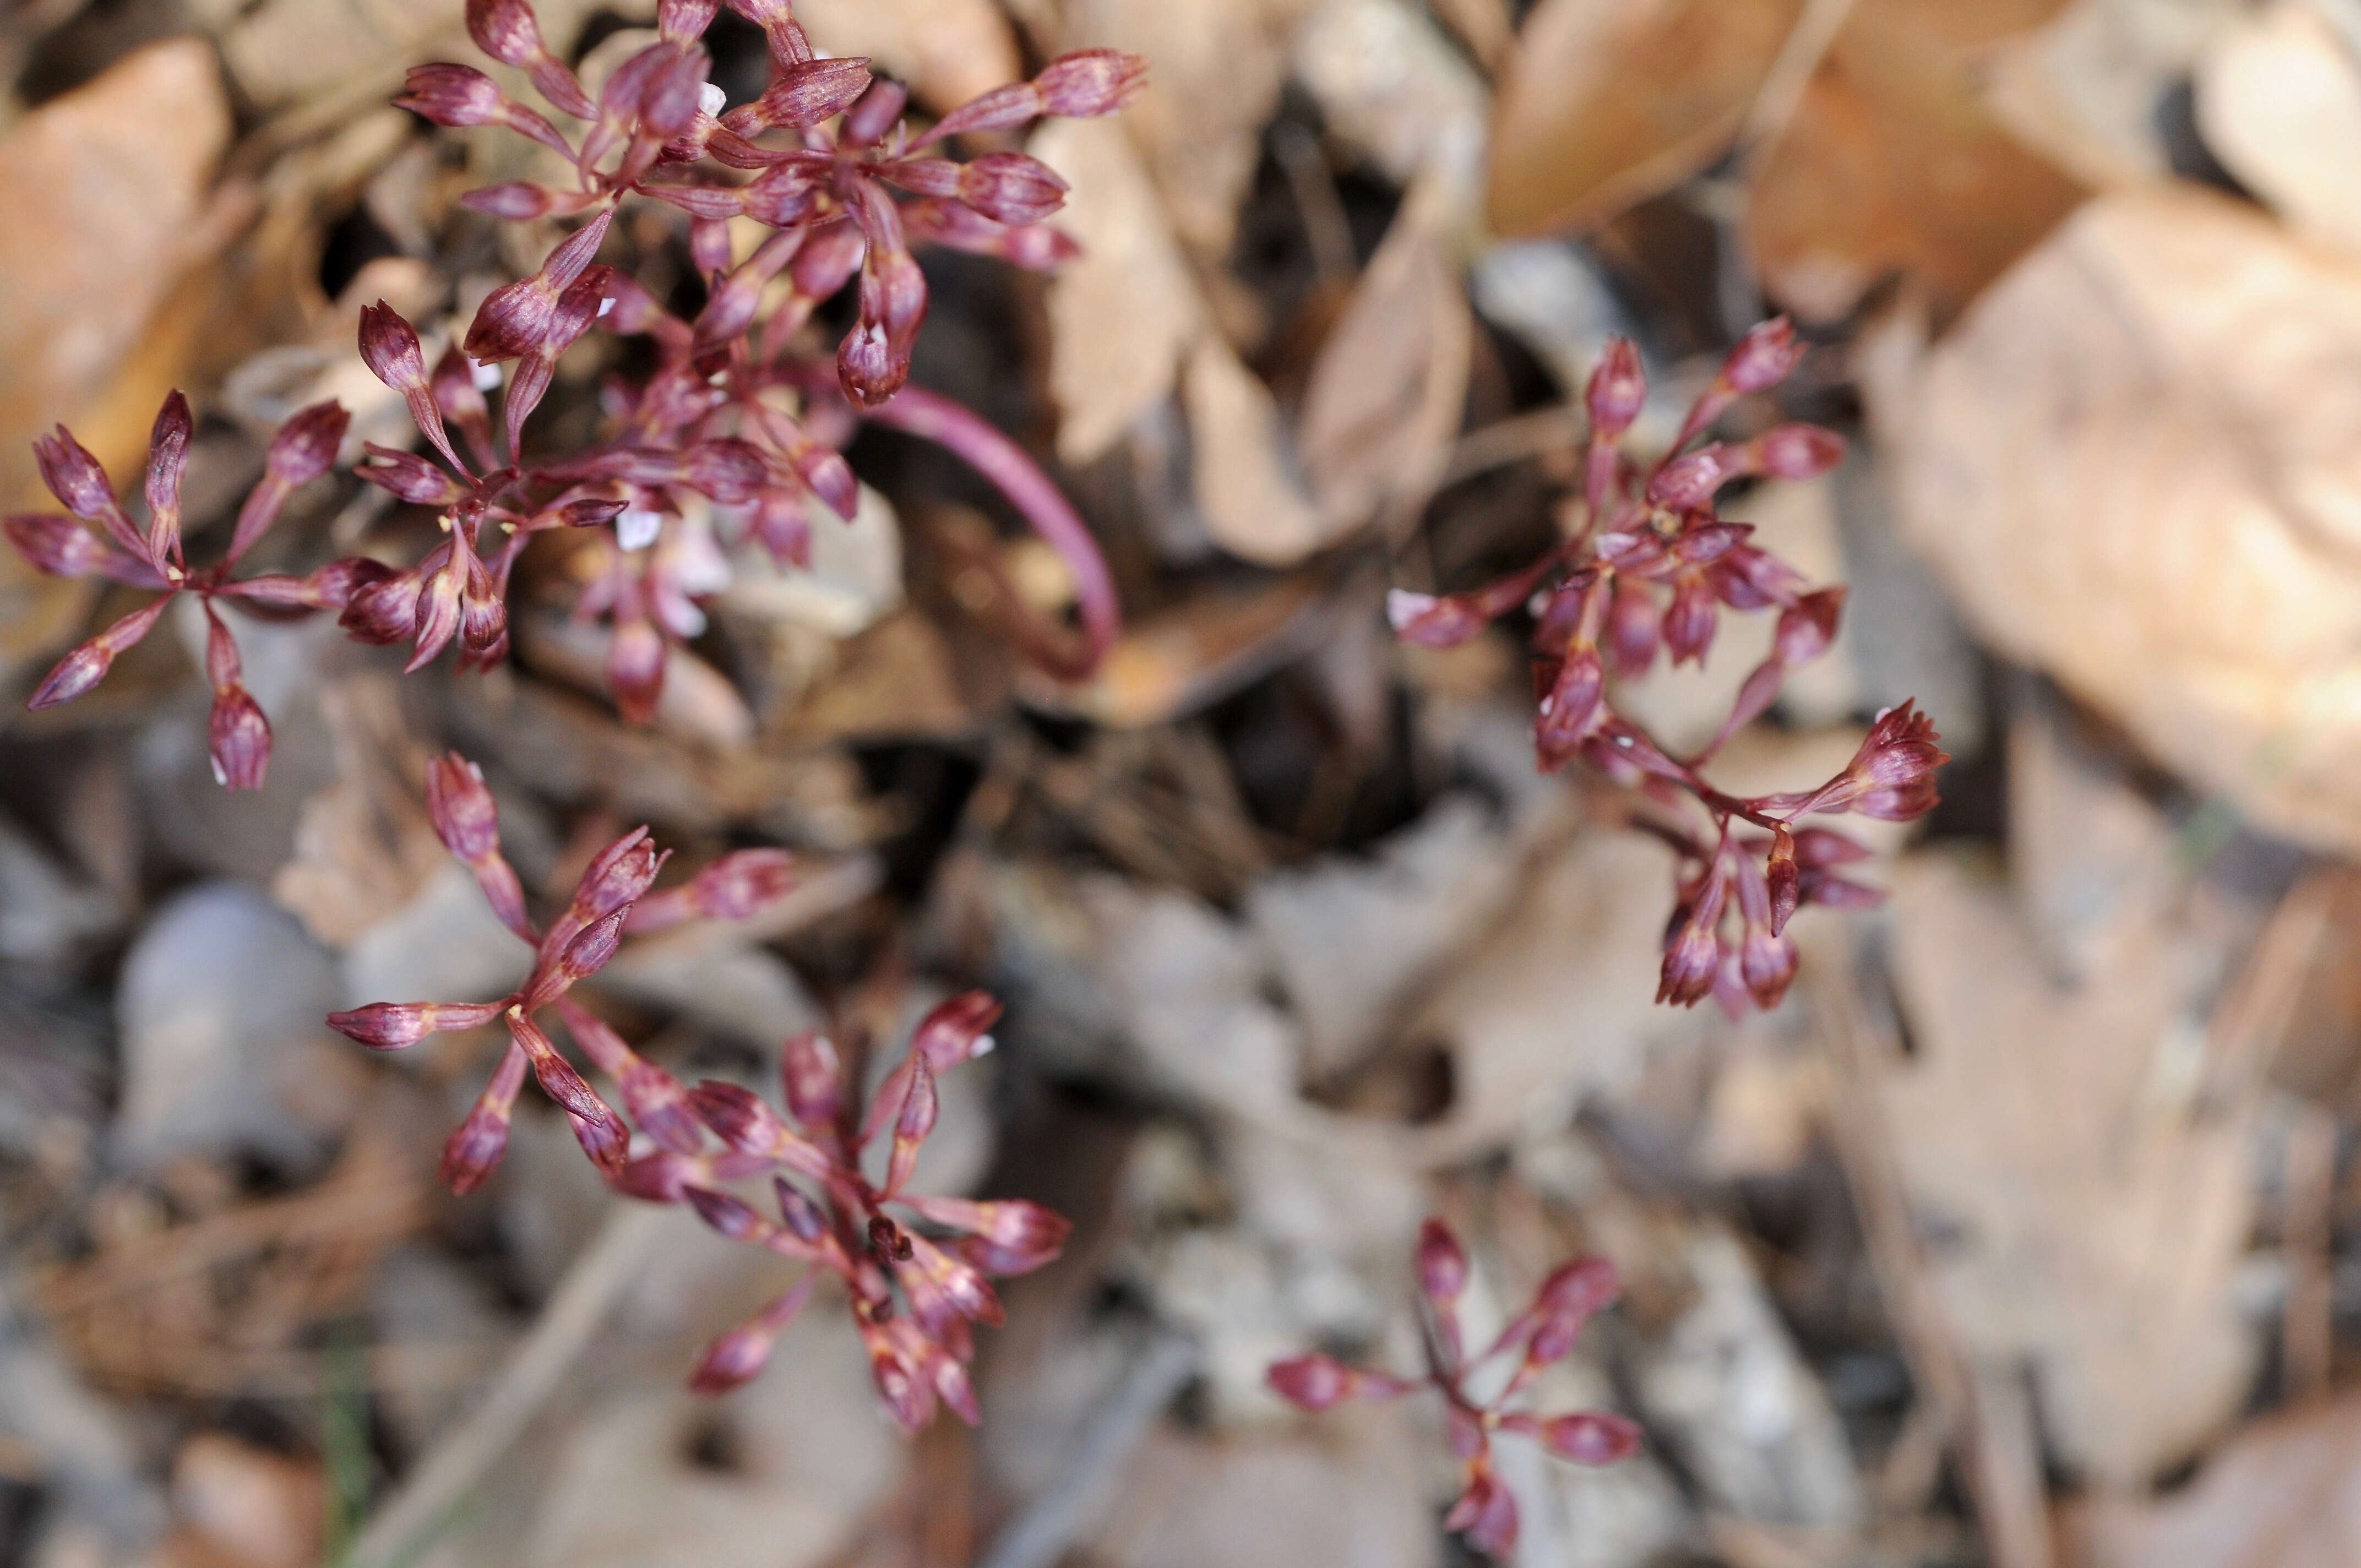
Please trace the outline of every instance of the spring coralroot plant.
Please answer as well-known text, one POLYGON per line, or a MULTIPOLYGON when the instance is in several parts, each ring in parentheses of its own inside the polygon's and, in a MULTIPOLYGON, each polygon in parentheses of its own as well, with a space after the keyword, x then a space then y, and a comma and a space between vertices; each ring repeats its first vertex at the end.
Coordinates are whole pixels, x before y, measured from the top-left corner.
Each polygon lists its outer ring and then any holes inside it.
POLYGON ((1322 1412, 1348 1398, 1393 1398, 1432 1387, 1445 1400, 1448 1443, 1463 1469, 1463 1487, 1444 1523, 1483 1552, 1502 1558, 1514 1549, 1520 1525, 1516 1500, 1494 1470, 1491 1444, 1495 1432, 1533 1441, 1556 1456, 1583 1464, 1609 1464, 1636 1453, 1642 1436, 1635 1423, 1610 1412, 1581 1410, 1550 1417, 1507 1408, 1546 1367, 1568 1355, 1584 1324, 1620 1293, 1616 1273, 1603 1259, 1581 1259, 1562 1266, 1544 1279, 1529 1306, 1509 1322, 1483 1353, 1470 1359, 1465 1350, 1457 1304, 1468 1279, 1468 1258, 1445 1223, 1430 1217, 1422 1227, 1416 1255, 1427 1370, 1422 1377, 1407 1378, 1353 1366, 1319 1353, 1274 1363, 1266 1376, 1274 1391, 1305 1410, 1322 1412))
POLYGON ((565 908, 544 927, 529 918, 520 880, 500 851, 496 806, 478 769, 455 753, 430 764, 430 818, 445 847, 469 867, 497 916, 534 952, 528 979, 506 996, 482 1003, 380 1003, 330 1015, 331 1026, 375 1050, 405 1048, 433 1033, 503 1023, 511 1041, 485 1090, 445 1146, 441 1172, 456 1193, 475 1190, 498 1168, 527 1074, 561 1107, 584 1151, 610 1183, 631 1198, 688 1205, 720 1233, 817 1266, 755 1318, 719 1337, 698 1362, 691 1386, 714 1394, 750 1379, 825 1273, 843 1282, 886 1409, 908 1431, 927 1425, 940 1402, 973 1422, 980 1416, 965 1368, 974 1353, 971 1323, 999 1324, 1002 1308, 985 1276, 1025 1273, 1055 1258, 1070 1227, 1060 1216, 1028 1201, 983 1201, 909 1192, 918 1150, 937 1124, 939 1074, 989 1051, 999 1003, 976 992, 949 1000, 920 1023, 908 1051, 856 1118, 833 1045, 816 1034, 788 1040, 782 1058, 788 1120, 741 1086, 712 1080, 690 1089, 633 1051, 610 1026, 567 994, 613 959, 623 938, 697 919, 742 919, 777 899, 793 884, 789 859, 780 850, 738 850, 669 890, 650 891, 665 861, 640 828, 613 841, 582 872, 565 908), (564 1056, 539 1019, 553 1012, 582 1052, 614 1084, 620 1114, 564 1056), (781 1220, 772 1223, 719 1184, 771 1175, 781 1220), (860 1157, 882 1136, 888 1140, 880 1181, 864 1175, 860 1157))
POLYGON ((1799 363, 1802 349, 1784 318, 1759 324, 1743 337, 1653 463, 1633 463, 1620 444, 1645 405, 1646 380, 1629 340, 1612 341, 1585 389, 1589 426, 1582 503, 1562 542, 1523 569, 1470 592, 1439 596, 1398 589, 1389 595, 1388 615, 1402 639, 1441 648, 1469 640, 1491 621, 1529 603, 1534 613, 1535 744, 1542 767, 1554 771, 1576 757, 1666 806, 1686 796, 1706 809, 1704 831, 1669 821, 1649 824, 1680 850, 1676 906, 1666 935, 1658 1000, 1690 1006, 1711 993, 1730 1011, 1777 1005, 1794 977, 1797 957, 1784 927, 1801 904, 1863 907, 1883 895, 1836 873, 1870 851, 1837 830, 1795 825, 1805 817, 1850 813, 1892 820, 1915 819, 1937 804, 1934 773, 1948 758, 1930 722, 1907 701, 1882 714, 1847 769, 1814 790, 1739 798, 1716 788, 1698 770, 1742 727, 1769 709, 1791 671, 1826 652, 1836 633, 1846 593, 1841 587, 1808 591, 1802 573, 1750 541, 1751 526, 1717 516, 1716 495, 1737 479, 1806 479, 1832 469, 1845 450, 1836 433, 1808 424, 1782 424, 1742 443, 1692 445, 1740 398, 1773 388, 1799 363), (1703 663, 1722 610, 1778 612, 1771 654, 1748 675, 1718 733, 1696 756, 1677 758, 1615 707, 1608 677, 1638 678, 1658 661, 1703 663))
POLYGON ((999 1325, 1002 1307, 986 1277, 1023 1274, 1055 1259, 1070 1229, 1064 1218, 1032 1202, 928 1196, 909 1190, 919 1148, 937 1125, 939 1075, 989 1051, 999 1003, 982 992, 969 992, 939 1004, 918 1025, 906 1053, 861 1108, 828 1037, 807 1033, 787 1041, 781 1063, 786 1116, 741 1086, 709 1080, 690 1091, 689 1105, 724 1147, 708 1153, 692 1127, 626 1169, 621 1184, 643 1197, 689 1202, 716 1231, 812 1266, 772 1304, 709 1345, 691 1381, 708 1393, 732 1387, 759 1372, 775 1338, 826 1275, 841 1281, 885 1409, 905 1430, 914 1431, 931 1420, 939 1401, 973 1424, 981 1416, 966 1368, 974 1353, 972 1324, 999 1325), (712 1186, 717 1178, 770 1172, 779 1221, 712 1186), (862 1155, 884 1139, 880 1179, 865 1174, 862 1155))
POLYGON ((401 396, 432 456, 370 444, 360 475, 406 502, 434 509, 445 539, 407 570, 366 559, 336 562, 303 578, 228 576, 295 488, 328 470, 347 422, 333 402, 302 411, 280 433, 221 565, 192 573, 181 559, 179 490, 192 421, 176 392, 157 422, 144 532, 123 509, 96 460, 62 430, 37 444, 44 477, 69 510, 101 532, 53 515, 9 519, 7 536, 39 569, 64 576, 101 575, 163 596, 71 652, 34 694, 38 708, 87 691, 184 589, 207 609, 215 770, 230 787, 258 787, 269 752, 269 724, 240 684, 236 645, 213 609, 225 597, 268 614, 331 609, 359 641, 411 644, 414 671, 456 641, 463 664, 489 668, 506 655, 509 579, 533 537, 563 529, 588 542, 575 614, 608 623, 607 684, 626 719, 651 718, 672 650, 703 631, 701 601, 729 584, 725 545, 752 539, 785 565, 807 563, 813 510, 850 519, 859 486, 838 449, 862 417, 943 444, 993 482, 1070 565, 1082 637, 1046 628, 1018 644, 1063 675, 1088 672, 1120 624, 1111 578, 1087 527, 1024 451, 963 406, 906 383, 928 293, 912 246, 935 243, 1049 270, 1074 253, 1073 242, 1044 225, 1067 189, 1053 170, 1012 150, 960 161, 943 155, 950 137, 1013 129, 1043 115, 1101 115, 1120 108, 1143 83, 1143 62, 1114 49, 1072 53, 914 132, 904 118, 906 93, 855 59, 818 59, 785 0, 730 0, 767 37, 772 82, 755 101, 726 109, 700 38, 719 0, 663 0, 657 40, 620 65, 594 98, 545 45, 527 0, 468 0, 467 28, 487 55, 523 71, 554 110, 582 124, 572 135, 471 67, 435 63, 412 70, 401 104, 445 126, 501 126, 548 148, 573 173, 565 190, 512 182, 469 193, 467 205, 507 220, 583 219, 532 276, 491 291, 459 340, 431 356, 417 329, 381 302, 362 313, 358 347, 370 371, 401 396), (523 433, 565 352, 594 329, 648 340, 654 368, 606 388, 607 428, 585 450, 527 455, 523 433), (707 300, 692 320, 675 315, 628 274, 595 260, 620 203, 636 198, 684 210, 707 300), (818 306, 856 280, 857 317, 828 367, 808 341, 818 306), (733 259, 731 219, 769 231, 743 259, 733 259), (488 398, 511 365, 496 421, 488 398))

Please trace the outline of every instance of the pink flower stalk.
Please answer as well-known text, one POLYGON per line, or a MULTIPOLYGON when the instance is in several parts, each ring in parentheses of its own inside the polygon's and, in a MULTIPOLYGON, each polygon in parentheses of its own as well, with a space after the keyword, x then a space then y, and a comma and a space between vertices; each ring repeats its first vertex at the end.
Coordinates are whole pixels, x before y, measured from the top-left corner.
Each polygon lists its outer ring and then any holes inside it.
POLYGON ((14 546, 39 571, 67 578, 99 575, 130 587, 157 590, 160 596, 71 651, 38 686, 27 706, 37 710, 72 699, 96 685, 118 656, 148 636, 175 596, 192 593, 203 608, 207 636, 204 668, 214 695, 210 749, 214 776, 230 789, 258 789, 264 781, 272 744, 269 722, 244 685, 236 642, 214 608, 219 599, 237 600, 264 614, 300 615, 338 607, 379 568, 367 561, 337 561, 304 577, 265 576, 234 578, 231 570, 277 519, 292 492, 328 471, 349 421, 346 410, 332 400, 303 409, 286 421, 267 449, 264 473, 242 505, 228 546, 217 565, 192 572, 183 554, 181 492, 193 422, 187 400, 177 389, 167 397, 153 428, 145 491, 148 521, 144 530, 132 521, 98 461, 62 427, 34 442, 38 464, 47 486, 72 516, 22 513, 0 525, 14 546))
POLYGON ((1520 607, 1533 610, 1534 740, 1541 766, 1553 771, 1577 758, 1662 807, 1702 806, 1708 827, 1651 819, 1643 823, 1678 850, 1676 906, 1665 935, 1658 1001, 1686 1006, 1714 995, 1728 1011, 1778 1005, 1797 962, 1784 924, 1802 903, 1859 907, 1880 895, 1826 871, 1868 852, 1828 828, 1796 828, 1801 817, 1850 812, 1893 820, 1915 819, 1937 804, 1934 773, 1946 761, 1931 724, 1906 703, 1883 716, 1848 770, 1817 790, 1739 798, 1716 788, 1699 771, 1738 730, 1771 708, 1790 674, 1822 654, 1835 639, 1846 596, 1842 587, 1810 590, 1800 572, 1751 542, 1752 528, 1716 514, 1719 492, 1738 479, 1802 479, 1826 473, 1842 459, 1842 439, 1810 424, 1781 424, 1743 442, 1692 446, 1739 398, 1769 390, 1799 364, 1803 348, 1784 318, 1751 329, 1688 411, 1672 445, 1643 465, 1620 446, 1645 404, 1646 380, 1632 344, 1610 342, 1585 389, 1589 424, 1581 501, 1564 540, 1525 567, 1474 590, 1442 596, 1396 589, 1388 595, 1388 617, 1402 639, 1434 648, 1460 643, 1520 607), (1777 613, 1772 652, 1749 674, 1719 731, 1697 755, 1677 759, 1615 706, 1615 681, 1642 676, 1659 661, 1703 663, 1724 611, 1777 613), (1817 860, 1807 869, 1798 849, 1808 833, 1817 860), (1735 832, 1741 824, 1766 830, 1768 838, 1735 832))
POLYGON ((1268 1368, 1267 1380, 1273 1390, 1305 1411, 1321 1412, 1348 1399, 1393 1398, 1431 1387, 1445 1400, 1448 1442, 1462 1468, 1462 1491, 1444 1522, 1481 1552, 1504 1559, 1514 1550, 1519 1528, 1518 1505, 1494 1469, 1490 1441, 1498 1431, 1537 1442, 1559 1458, 1594 1466, 1620 1462, 1635 1454, 1642 1442, 1637 1424, 1610 1411, 1579 1411, 1547 1417, 1508 1407, 1543 1370, 1569 1354, 1584 1323, 1613 1302, 1620 1289, 1612 1266, 1597 1258, 1563 1265, 1543 1281, 1531 1302, 1478 1356, 1466 1357, 1457 1304, 1469 1275, 1465 1249, 1443 1221, 1430 1217, 1422 1227, 1416 1256, 1427 1365, 1423 1376, 1406 1378, 1360 1368, 1317 1352, 1279 1361, 1268 1368), (1480 1396, 1471 1386, 1496 1381, 1498 1390, 1480 1396))
MULTIPOLYGON (((641 827, 610 843, 581 874, 565 908, 544 927, 536 927, 526 913, 521 883, 500 851, 497 807, 477 765, 453 752, 429 764, 429 817, 445 847, 469 868, 501 923, 535 950, 525 982, 504 997, 483 1003, 379 1003, 329 1015, 328 1025, 363 1045, 380 1051, 408 1047, 431 1034, 504 1021, 512 1042, 491 1082, 445 1147, 441 1170, 456 1192, 470 1192, 489 1178, 504 1154, 511 1117, 526 1069, 565 1113, 587 1155, 610 1178, 621 1174, 629 1158, 630 1129, 559 1050, 535 1015, 554 1006, 586 1055, 618 1082, 622 1099, 641 1128, 664 1147, 695 1141, 685 1113, 686 1092, 670 1076, 638 1057, 604 1024, 567 997, 570 989, 610 962, 631 919, 666 861, 641 827)), ((777 851, 746 851, 717 862, 692 883, 682 910, 667 918, 743 917, 782 894, 789 883, 777 851)))
POLYGON ((883 1405, 899 1426, 916 1432, 947 1405, 972 1424, 981 1416, 966 1368, 974 1353, 972 1327, 1000 1324, 1004 1310, 987 1279, 1037 1269, 1057 1256, 1070 1228, 1065 1219, 1033 1202, 934 1197, 908 1190, 918 1151, 937 1124, 939 1075, 989 1050, 998 1003, 980 992, 941 1003, 917 1028, 907 1052, 863 1109, 850 1095, 834 1045, 810 1033, 787 1040, 781 1056, 785 1114, 738 1084, 708 1080, 687 1091, 687 1106, 724 1147, 716 1154, 675 1137, 618 1173, 617 1186, 636 1197, 688 1203, 720 1234, 812 1266, 777 1300, 709 1345, 690 1382, 701 1392, 719 1392, 758 1374, 781 1327, 802 1305, 821 1272, 842 1283, 883 1405), (776 1221, 716 1186, 717 1181, 758 1171, 771 1172, 776 1221), (870 1180, 862 1156, 881 1139, 886 1150, 882 1181, 870 1180))
POLYGON ((1041 658, 1061 674, 1085 674, 1112 641, 1119 620, 1104 560, 1072 509, 1019 450, 967 412, 905 388, 928 293, 912 246, 933 243, 1051 269, 1073 253, 1072 243, 1042 225, 1062 203, 1066 183, 1035 159, 1002 149, 961 163, 941 154, 950 137, 1011 128, 1044 115, 1099 115, 1118 110, 1143 84, 1143 63, 1115 50, 1089 50, 1053 60, 1031 82, 993 91, 915 135, 903 119, 906 93, 857 60, 816 59, 786 0, 732 0, 732 7, 763 28, 772 56, 770 85, 753 101, 722 110, 699 38, 719 7, 703 0, 664 5, 657 40, 620 65, 594 100, 548 49, 527 0, 471 0, 470 35, 490 56, 524 71, 552 108, 586 125, 570 134, 472 68, 436 63, 413 69, 400 104, 441 126, 504 127, 555 151, 574 167, 570 189, 510 183, 470 193, 468 204, 504 218, 586 217, 536 273, 489 294, 462 338, 430 367, 416 331, 381 303, 363 314, 362 356, 403 399, 440 463, 374 446, 364 476, 411 502, 437 508, 447 538, 413 568, 366 586, 342 620, 362 641, 412 643, 416 669, 456 640, 466 663, 488 665, 506 651, 506 585, 526 539, 558 527, 595 531, 574 613, 611 627, 607 680, 628 721, 652 718, 673 651, 704 632, 703 601, 728 585, 727 543, 751 538, 785 564, 807 560, 812 507, 850 519, 859 489, 837 448, 860 417, 876 417, 940 440, 983 470, 1070 563, 1079 587, 1084 638, 1079 655, 1041 658), (612 390, 609 431, 588 451, 529 461, 522 432, 566 349, 593 328, 652 339, 656 367, 644 382, 612 390), (630 278, 595 261, 620 201, 650 197, 689 214, 690 251, 708 293, 693 322, 675 316, 630 278), (820 303, 851 283, 857 313, 822 383, 798 342, 820 303), (478 372, 511 362, 496 442, 478 372), (741 216, 774 231, 742 259, 734 258, 727 222, 741 216))

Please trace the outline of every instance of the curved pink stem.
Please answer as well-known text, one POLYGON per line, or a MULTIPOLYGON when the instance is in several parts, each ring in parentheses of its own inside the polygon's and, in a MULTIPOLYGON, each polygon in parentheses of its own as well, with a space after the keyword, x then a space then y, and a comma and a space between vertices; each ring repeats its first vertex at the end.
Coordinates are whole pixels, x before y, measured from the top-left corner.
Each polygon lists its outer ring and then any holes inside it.
POLYGON ((1022 449, 985 420, 955 400, 916 386, 906 386, 882 405, 857 411, 865 419, 924 437, 950 450, 993 483, 1065 561, 1074 576, 1085 644, 1074 674, 1082 676, 1095 669, 1121 630, 1121 611, 1108 565, 1087 525, 1055 483, 1022 449))

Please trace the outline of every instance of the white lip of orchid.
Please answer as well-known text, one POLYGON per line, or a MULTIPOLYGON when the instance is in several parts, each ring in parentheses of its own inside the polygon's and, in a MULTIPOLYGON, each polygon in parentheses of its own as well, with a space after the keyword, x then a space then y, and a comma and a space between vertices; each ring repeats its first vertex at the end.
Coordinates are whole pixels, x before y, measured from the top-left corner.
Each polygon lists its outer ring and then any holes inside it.
POLYGON ((708 115, 718 117, 723 111, 727 103, 726 93, 717 84, 709 82, 702 84, 699 89, 699 103, 701 111, 708 115))
POLYGON ((637 551, 653 543, 662 525, 662 514, 650 509, 629 506, 614 519, 614 524, 618 546, 626 551, 637 551))
POLYGON ((479 392, 494 390, 500 386, 502 379, 501 372, 496 364, 477 362, 468 360, 473 384, 479 392))

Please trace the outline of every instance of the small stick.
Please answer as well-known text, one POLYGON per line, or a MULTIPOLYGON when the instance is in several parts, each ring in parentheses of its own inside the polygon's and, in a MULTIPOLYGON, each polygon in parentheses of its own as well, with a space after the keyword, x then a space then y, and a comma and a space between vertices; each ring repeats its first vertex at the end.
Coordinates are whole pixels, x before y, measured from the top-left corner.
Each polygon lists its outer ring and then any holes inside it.
POLYGON ((976 1568, 1049 1568, 1063 1556, 1077 1533, 1087 1524, 1108 1483, 1164 1409, 1198 1369, 1200 1350, 1192 1337, 1168 1328, 1158 1332, 1109 1392, 1104 1403, 1082 1431, 1056 1481, 1029 1503, 997 1537, 976 1568))
POLYGON ((653 1238, 668 1215, 662 1208, 629 1202, 612 1209, 590 1245, 574 1261, 496 1385, 370 1517, 346 1560, 346 1568, 384 1568, 408 1560, 519 1436, 555 1389, 630 1282, 637 1276, 653 1238))

